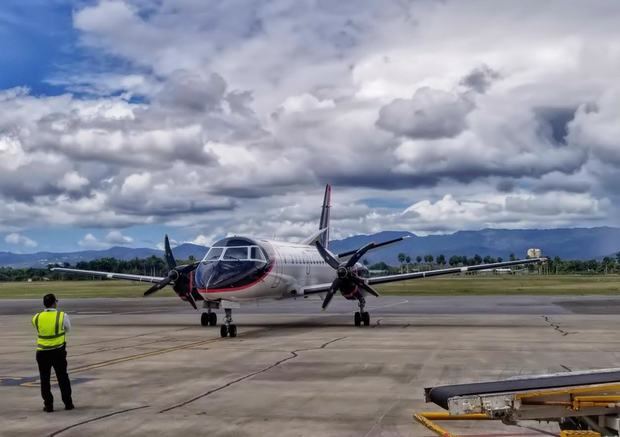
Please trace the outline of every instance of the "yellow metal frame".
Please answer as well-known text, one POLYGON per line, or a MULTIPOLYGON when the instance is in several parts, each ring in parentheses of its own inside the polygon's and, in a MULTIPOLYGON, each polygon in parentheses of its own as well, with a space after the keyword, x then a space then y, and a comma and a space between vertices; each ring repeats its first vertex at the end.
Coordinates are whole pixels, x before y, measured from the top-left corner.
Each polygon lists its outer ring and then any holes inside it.
POLYGON ((455 435, 433 422, 436 421, 442 421, 449 420, 453 421, 458 420, 491 420, 493 419, 484 414, 474 413, 475 414, 451 415, 446 412, 428 412, 426 413, 422 413, 414 414, 414 418, 421 424, 438 435, 444 437, 459 437, 455 435))
POLYGON ((523 393, 515 395, 515 399, 521 400, 523 405, 536 405, 559 406, 564 406, 568 409, 578 411, 587 408, 611 408, 620 407, 620 394, 611 395, 605 394, 594 394, 598 393, 620 392, 620 384, 603 384, 585 387, 576 387, 560 389, 544 390, 523 393), (537 401, 533 398, 542 397, 548 397, 550 396, 568 396, 570 400, 564 401, 537 401))

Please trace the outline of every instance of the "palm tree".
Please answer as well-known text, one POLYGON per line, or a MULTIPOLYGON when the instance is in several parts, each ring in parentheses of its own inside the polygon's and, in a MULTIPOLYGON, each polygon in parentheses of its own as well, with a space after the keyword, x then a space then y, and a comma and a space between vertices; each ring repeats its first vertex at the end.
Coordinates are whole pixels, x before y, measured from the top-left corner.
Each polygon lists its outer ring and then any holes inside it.
POLYGON ((437 258, 437 263, 442 266, 446 264, 446 259, 444 255, 442 254, 440 254, 437 258))
POLYGON ((399 253, 398 255, 398 259, 400 263, 401 271, 402 274, 403 272, 403 265, 405 261, 407 256, 403 253, 399 253))
POLYGON ((407 267, 407 273, 409 273, 409 269, 411 261, 411 257, 410 256, 406 256, 406 259, 405 259, 407 267))

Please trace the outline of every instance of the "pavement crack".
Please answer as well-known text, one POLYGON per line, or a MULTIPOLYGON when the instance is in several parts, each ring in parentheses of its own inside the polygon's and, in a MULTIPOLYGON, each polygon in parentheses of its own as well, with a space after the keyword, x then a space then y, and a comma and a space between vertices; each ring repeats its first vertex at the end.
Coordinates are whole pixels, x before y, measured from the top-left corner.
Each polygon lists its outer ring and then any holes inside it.
MULTIPOLYGON (((348 337, 345 336, 344 337, 340 337, 329 341, 321 345, 318 349, 323 349, 330 344, 344 339, 348 337)), ((318 348, 311 348, 307 349, 300 349, 293 352, 301 352, 306 351, 315 350, 318 348)))
POLYGON ((227 383, 210 390, 185 401, 159 411, 159 413, 163 413, 185 406, 198 400, 209 396, 212 394, 260 374, 264 373, 288 361, 298 357, 299 353, 309 351, 324 349, 331 344, 344 339, 348 337, 340 337, 324 343, 318 347, 299 349, 288 352, 290 356, 279 360, 272 364, 264 368, 237 378, 227 383))
POLYGON ((578 332, 571 332, 563 330, 559 324, 553 322, 550 317, 543 315, 542 317, 549 326, 551 327, 563 336, 566 336, 570 334, 575 334, 578 332))
POLYGON ((95 417, 69 426, 61 429, 52 433, 47 436, 49 437, 53 437, 58 435, 64 432, 82 425, 89 423, 107 418, 113 416, 136 410, 147 408, 150 406, 146 405, 144 406, 131 408, 113 412, 100 416, 95 417))

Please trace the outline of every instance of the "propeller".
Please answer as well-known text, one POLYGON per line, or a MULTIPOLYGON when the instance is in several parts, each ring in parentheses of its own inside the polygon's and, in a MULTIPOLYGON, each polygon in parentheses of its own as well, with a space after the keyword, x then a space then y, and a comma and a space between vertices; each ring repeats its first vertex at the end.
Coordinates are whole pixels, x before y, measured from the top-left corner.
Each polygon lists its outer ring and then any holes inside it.
POLYGON ((166 277, 161 281, 155 284, 144 293, 144 297, 150 295, 160 290, 171 283, 173 283, 173 290, 180 296, 185 297, 188 302, 197 310, 197 307, 189 286, 189 274, 198 267, 199 262, 177 266, 170 245, 168 236, 166 234, 165 239, 165 257, 169 270, 166 277))
POLYGON ((356 263, 370 250, 383 245, 384 244, 369 243, 354 252, 350 259, 341 263, 326 250, 321 243, 317 241, 315 243, 319 253, 326 263, 336 270, 337 276, 334 280, 329 290, 326 295, 322 305, 322 310, 326 309, 337 291, 345 291, 351 289, 356 286, 377 297, 379 296, 379 293, 366 283, 362 278, 358 277, 354 269, 356 263))

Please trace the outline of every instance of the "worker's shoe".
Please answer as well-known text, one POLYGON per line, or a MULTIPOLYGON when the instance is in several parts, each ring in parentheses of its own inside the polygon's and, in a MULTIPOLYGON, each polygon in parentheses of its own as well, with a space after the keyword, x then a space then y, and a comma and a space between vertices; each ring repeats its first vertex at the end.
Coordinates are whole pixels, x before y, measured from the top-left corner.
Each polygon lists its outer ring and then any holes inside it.
POLYGON ((76 407, 73 404, 73 403, 69 404, 66 404, 65 406, 65 410, 72 410, 76 407))
POLYGON ((44 406, 43 411, 49 413, 53 412, 54 410, 53 406, 49 405, 50 406, 44 406))

